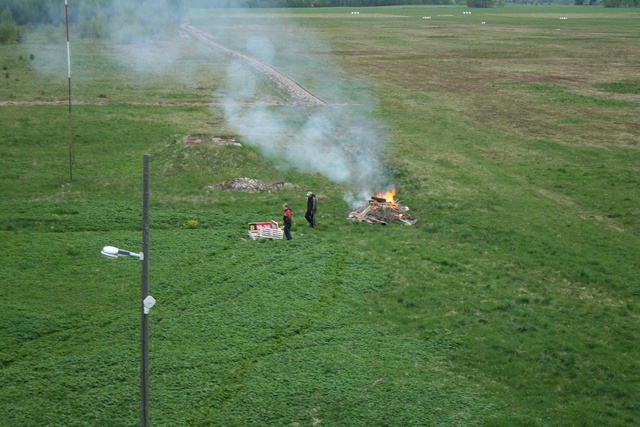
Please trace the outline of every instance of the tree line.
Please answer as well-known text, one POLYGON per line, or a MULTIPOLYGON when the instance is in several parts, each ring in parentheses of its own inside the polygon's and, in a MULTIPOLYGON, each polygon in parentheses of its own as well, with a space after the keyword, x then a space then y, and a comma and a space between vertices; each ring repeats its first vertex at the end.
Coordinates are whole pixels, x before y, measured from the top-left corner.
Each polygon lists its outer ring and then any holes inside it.
MULTIPOLYGON (((639 7, 640 5, 640 0, 603 0, 602 3, 604 7, 609 7, 613 8, 622 7, 639 7)), ((578 1, 580 0, 575 0, 578 1)))
POLYGON ((184 15, 188 6, 188 0, 68 0, 69 7, 65 8, 65 4, 64 0, 0 0, 0 42, 5 43, 19 41, 20 35, 20 27, 44 25, 63 25, 66 20, 66 8, 68 12, 69 22, 79 28, 83 37, 102 38, 109 38, 109 30, 117 27, 136 28, 139 34, 153 34, 164 30, 169 26, 178 22, 184 15))
MULTIPOLYGON (((133 38, 143 35, 153 35, 178 23, 189 7, 210 8, 296 8, 319 7, 357 7, 415 5, 443 5, 466 4, 467 7, 486 8, 508 4, 554 3, 582 5, 601 5, 605 7, 640 7, 640 0, 496 0, 439 0, 68 0, 69 5, 68 12, 69 21, 78 27, 83 37, 98 38, 112 38, 111 30, 115 27, 136 28, 128 33, 128 37, 133 38)), ((0 44, 20 41, 20 27, 48 24, 59 25, 66 23, 64 0, 0 0, 0 44)), ((123 38, 123 32, 117 32, 123 38)))

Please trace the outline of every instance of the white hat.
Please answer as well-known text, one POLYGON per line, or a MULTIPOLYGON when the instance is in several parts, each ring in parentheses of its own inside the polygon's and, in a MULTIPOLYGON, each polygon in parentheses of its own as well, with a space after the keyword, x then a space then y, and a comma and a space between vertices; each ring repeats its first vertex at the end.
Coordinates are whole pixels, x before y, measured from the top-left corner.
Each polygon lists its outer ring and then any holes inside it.
POLYGON ((310 190, 307 194, 307 196, 311 196, 313 194, 310 190))

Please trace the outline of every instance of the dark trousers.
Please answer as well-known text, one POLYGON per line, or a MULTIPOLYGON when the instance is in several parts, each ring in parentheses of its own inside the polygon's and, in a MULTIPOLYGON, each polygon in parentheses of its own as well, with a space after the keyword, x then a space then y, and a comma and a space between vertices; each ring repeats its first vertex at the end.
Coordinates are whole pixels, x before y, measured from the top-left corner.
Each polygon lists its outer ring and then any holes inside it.
POLYGON ((291 226, 290 222, 289 224, 285 222, 284 225, 284 233, 287 239, 288 240, 292 240, 291 230, 291 226))
POLYGON ((315 228, 316 224, 315 219, 315 212, 307 211, 305 215, 306 220, 307 220, 312 228, 315 228))

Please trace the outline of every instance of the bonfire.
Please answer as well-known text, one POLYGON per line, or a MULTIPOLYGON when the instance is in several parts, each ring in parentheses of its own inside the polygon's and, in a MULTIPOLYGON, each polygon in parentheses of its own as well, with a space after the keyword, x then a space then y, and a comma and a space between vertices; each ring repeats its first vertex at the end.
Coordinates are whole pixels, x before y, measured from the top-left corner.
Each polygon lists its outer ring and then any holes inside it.
POLYGON ((380 224, 385 225, 389 223, 398 223, 408 225, 413 225, 418 221, 407 213, 410 209, 395 200, 396 190, 394 187, 392 190, 384 194, 380 193, 376 194, 376 196, 372 196, 366 205, 352 211, 348 215, 348 219, 375 224, 380 224))

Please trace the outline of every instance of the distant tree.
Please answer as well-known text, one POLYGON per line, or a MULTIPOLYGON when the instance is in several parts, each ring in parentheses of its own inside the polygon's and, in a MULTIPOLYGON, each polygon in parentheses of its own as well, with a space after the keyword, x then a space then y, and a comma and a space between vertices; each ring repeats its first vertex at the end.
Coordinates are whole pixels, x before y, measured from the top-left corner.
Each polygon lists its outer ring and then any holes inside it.
POLYGON ((283 1, 283 5, 284 7, 293 8, 302 8, 313 7, 313 1, 315 0, 285 0, 283 1))
MULTIPOLYGON (((69 21, 79 27, 83 37, 100 38, 110 37, 112 33, 123 25, 131 26, 125 30, 134 36, 141 35, 151 35, 161 32, 180 21, 184 15, 187 7, 188 0, 70 0, 68 4, 69 21)), ((18 26, 46 24, 63 25, 65 21, 65 0, 0 0, 0 10, 8 9, 12 17, 11 23, 18 26)), ((13 28, 10 26, 2 30, 6 32, 13 28)))
POLYGON ((0 0, 0 8, 8 8, 11 10, 15 23, 19 26, 30 24, 36 25, 41 24, 58 24, 63 23, 65 19, 64 10, 64 3, 60 0, 0 0))
POLYGON ((495 5, 495 0, 466 0, 466 3, 467 7, 483 8, 487 8, 492 7, 495 5))
POLYGON ((186 0, 84 0, 79 5, 78 17, 75 23, 80 27, 82 37, 91 38, 107 38, 122 42, 133 42, 147 39, 170 29, 182 20, 186 10, 186 0))
POLYGON ((18 41, 19 34, 18 27, 15 22, 13 18, 11 10, 6 6, 0 15, 0 43, 14 43, 18 41))
POLYGON ((81 30, 81 37, 85 38, 89 38, 100 39, 108 38, 109 34, 108 29, 107 17, 105 13, 100 10, 98 13, 88 19, 83 21, 80 26, 81 30))

